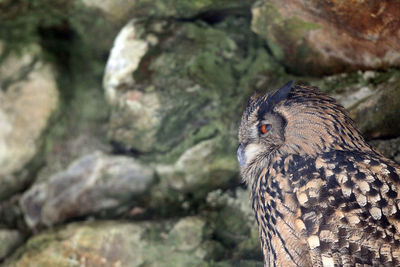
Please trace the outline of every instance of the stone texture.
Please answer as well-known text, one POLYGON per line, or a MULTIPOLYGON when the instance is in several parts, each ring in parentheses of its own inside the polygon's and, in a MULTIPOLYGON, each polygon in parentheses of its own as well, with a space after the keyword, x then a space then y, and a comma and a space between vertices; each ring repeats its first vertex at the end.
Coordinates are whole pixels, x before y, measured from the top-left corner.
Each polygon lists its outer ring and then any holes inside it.
POLYGON ((391 66, 400 66, 400 30, 400 4, 396 1, 381 1, 377 0, 369 1, 305 1, 299 0, 281 1, 275 0, 271 1, 264 0, 256 2, 252 10, 253 15, 252 28, 258 34, 266 39, 274 55, 293 72, 310 75, 317 75, 364 69, 379 69, 391 66))
POLYGON ((112 117, 111 126, 114 130, 111 136, 118 135, 116 139, 120 139, 126 142, 131 142, 135 149, 142 151, 149 151, 152 145, 155 141, 156 130, 160 123, 160 119, 157 111, 160 107, 160 103, 159 96, 154 93, 144 94, 138 90, 132 90, 124 92, 124 88, 131 86, 135 83, 131 74, 137 69, 142 58, 147 51, 150 45, 148 41, 140 39, 133 20, 121 30, 116 39, 106 66, 104 81, 104 85, 106 96, 110 103, 117 108, 119 114, 112 117), (131 120, 127 130, 121 125, 127 123, 127 119, 131 120), (123 118, 114 118, 119 115, 123 118))
POLYGON ((32 228, 42 225, 50 226, 75 217, 86 216, 100 212, 114 209, 114 213, 125 208, 125 212, 129 203, 142 195, 148 190, 153 181, 153 171, 148 167, 144 166, 133 159, 122 156, 108 156, 100 152, 96 152, 79 159, 73 162, 65 171, 55 174, 46 181, 41 183, 36 184, 23 194, 20 203, 22 209, 24 213, 27 224, 32 228))
POLYGON ((246 14, 254 0, 197 0, 193 1, 179 0, 156 1, 150 0, 84 0, 80 1, 75 1, 74 8, 68 18, 79 32, 82 38, 86 39, 97 52, 107 51, 112 44, 112 40, 118 32, 121 27, 133 18, 140 20, 165 19, 185 19, 194 18, 198 16, 203 16, 210 20, 218 20, 228 13, 246 14), (93 18, 88 21, 88 17, 93 18))
POLYGON ((229 155, 220 154, 218 143, 222 141, 218 138, 204 141, 185 151, 174 164, 160 164, 156 165, 156 172, 160 182, 154 186, 151 191, 151 200, 149 206, 158 213, 169 214, 173 209, 189 211, 199 202, 203 201, 209 192, 218 188, 226 188, 239 183, 239 178, 237 172, 237 160, 229 155))
POLYGON ((160 223, 153 222, 131 223, 126 223, 113 221, 85 223, 74 223, 55 231, 51 231, 35 236, 6 263, 7 266, 28 266, 33 267, 38 266, 42 267, 53 266, 142 266, 205 266, 207 254, 202 247, 204 221, 197 217, 182 218, 179 222, 167 221, 160 223), (180 228, 186 231, 177 233, 180 228))
MULTIPOLYGON (((241 185, 236 163, 237 123, 249 95, 255 90, 274 90, 289 80, 302 81, 320 87, 338 99, 349 111, 369 139, 397 137, 400 132, 398 96, 399 70, 363 71, 320 78, 290 75, 285 71, 315 75, 354 68, 354 57, 346 63, 339 52, 327 61, 313 50, 303 49, 309 36, 336 25, 323 22, 336 16, 321 3, 321 9, 310 15, 304 15, 300 9, 293 11, 292 1, 287 1, 287 10, 274 6, 278 1, 259 1, 253 8, 253 28, 259 35, 251 32, 249 5, 254 1, 199 0, 191 1, 174 0, 158 1, 143 0, 115 1, 95 1, 35 0, 29 5, 22 1, 4 1, 0 2, 0 38, 14 40, 6 49, 16 48, 14 41, 25 48, 29 40, 39 40, 48 60, 56 63, 57 80, 61 101, 58 116, 44 134, 44 152, 31 158, 47 164, 36 173, 24 167, 19 171, 31 175, 22 188, 27 190, 19 195, 11 192, 8 199, 0 202, 0 223, 3 228, 14 228, 31 235, 22 247, 4 262, 5 266, 263 266, 257 228, 249 199, 249 194, 241 185), (105 62, 114 38, 124 24, 110 54, 103 79, 104 92, 100 83, 105 62), (321 15, 315 22, 313 15, 328 12, 329 16, 321 15)), ((398 139, 372 141, 387 156, 398 159, 398 139)), ((384 13, 388 22, 393 21, 392 12, 389 1, 384 13)), ((0 69, 13 73, 15 65, 7 66, 0 60, 0 69)), ((363 5, 367 2, 338 3, 331 6, 363 5)), ((387 36, 383 32, 375 42, 380 45, 387 36)), ((312 1, 303 5, 309 7, 318 4, 312 1)), ((384 44, 377 49, 388 49, 384 44)), ((368 37, 358 36, 361 41, 368 37)))
POLYGON ((90 9, 96 9, 105 15, 109 20, 120 23, 123 23, 132 16, 132 11, 135 5, 139 1, 135 0, 116 0, 118 1, 112 0, 82 0, 83 5, 90 9))
POLYGON ((105 70, 104 85, 107 98, 112 108, 109 127, 109 138, 127 150, 137 152, 148 158, 166 158, 170 161, 177 158, 183 151, 199 142, 210 138, 220 132, 233 142, 236 137, 234 127, 243 99, 230 99, 230 95, 238 95, 243 97, 245 92, 261 87, 268 82, 273 85, 286 78, 278 75, 264 76, 260 74, 283 73, 283 69, 277 65, 264 50, 257 48, 260 40, 248 31, 248 22, 243 18, 230 17, 213 27, 203 23, 182 23, 160 20, 145 24, 138 21, 132 21, 122 30, 117 38, 105 70))
POLYGON ((239 12, 245 13, 246 11, 255 0, 196 0, 192 1, 178 0, 154 1, 148 0, 136 0, 136 4, 133 12, 136 17, 148 16, 162 18, 170 17, 177 18, 192 18, 201 15, 210 13, 225 12, 225 13, 231 11, 232 13, 239 12))
POLYGON ((382 140, 374 140, 370 141, 370 144, 385 156, 399 163, 400 163, 400 138, 392 138, 394 139, 382 140))
POLYGON ((0 261, 1 261, 18 247, 23 241, 23 237, 18 231, 14 230, 4 229, 0 229, 0 261))
POLYGON ((4 58, 0 67, 0 184, 0 199, 6 198, 23 187, 31 177, 25 172, 29 170, 20 171, 26 166, 39 151, 42 135, 52 114, 57 107, 58 103, 58 94, 55 76, 50 65, 39 59, 40 55, 40 48, 36 46, 29 46, 21 56, 14 53, 9 54, 4 58))
POLYGON ((397 70, 390 70, 383 72, 367 71, 348 74, 342 74, 326 77, 322 79, 312 81, 311 84, 318 86, 329 93, 339 101, 349 112, 351 116, 356 122, 362 132, 367 139, 388 138, 396 137, 400 135, 400 105, 399 96, 400 88, 399 84, 400 80, 400 72, 397 70))
POLYGON ((214 230, 213 235, 218 240, 227 248, 232 248, 230 258, 232 262, 243 260, 252 260, 255 264, 258 259, 258 263, 262 263, 263 259, 259 240, 258 229, 253 211, 251 207, 249 191, 239 188, 234 191, 223 192, 222 190, 218 189, 209 193, 206 201, 207 205, 212 208, 213 211, 208 214, 209 223, 214 230))

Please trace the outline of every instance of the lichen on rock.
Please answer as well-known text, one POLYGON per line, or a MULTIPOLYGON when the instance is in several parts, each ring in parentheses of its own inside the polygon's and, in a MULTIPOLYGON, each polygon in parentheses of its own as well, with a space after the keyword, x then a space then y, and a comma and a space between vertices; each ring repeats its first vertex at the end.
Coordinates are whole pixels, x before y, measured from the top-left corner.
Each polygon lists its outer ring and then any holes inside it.
POLYGON ((86 223, 74 223, 67 226, 40 234, 30 240, 7 262, 7 266, 72 266, 76 265, 95 266, 141 266, 145 265, 152 266, 204 266, 206 254, 202 252, 201 244, 203 240, 201 233, 204 221, 196 218, 187 218, 177 222, 171 221, 162 223, 152 222, 129 223, 110 221, 86 223), (178 237, 174 229, 183 227, 188 233, 196 231, 196 238, 180 233, 178 237), (190 244, 190 246, 183 249, 182 244, 190 244), (180 242, 176 243, 176 238, 182 238, 180 242), (197 234, 199 230, 201 235, 197 234))
POLYGON ((325 74, 337 73, 362 69, 379 69, 387 67, 398 67, 400 63, 400 56, 398 43, 399 35, 398 28, 400 24, 398 18, 400 14, 398 3, 379 1, 380 0, 366 2, 362 1, 327 1, 321 2, 292 0, 283 2, 276 0, 271 1, 260 0, 252 8, 253 17, 252 22, 252 29, 267 40, 274 55, 292 72, 305 75, 319 76, 325 74))
MULTIPOLYGON (((337 25, 334 20, 347 14, 343 8, 365 5, 365 1, 346 2, 328 1, 310 13, 316 2, 290 0, 285 2, 260 0, 251 7, 255 1, 199 0, 169 0, 163 1, 141 0, 116 1, 104 0, 56 0, 12 1, 0 1, 0 37, 5 45, 0 44, 0 86, 0 173, 7 171, 9 175, 0 177, 0 259, 7 266, 263 266, 258 231, 247 190, 240 180, 236 158, 238 122, 249 95, 256 90, 268 93, 290 80, 318 86, 345 106, 367 138, 386 155, 395 160, 399 160, 399 70, 384 67, 395 64, 399 53, 384 45, 392 28, 381 26, 383 5, 375 1, 367 8, 361 10, 359 15, 374 14, 367 20, 379 22, 362 29, 354 26, 366 26, 356 17, 350 23, 337 25), (25 97, 24 85, 39 78, 48 78, 58 96, 59 103, 40 87, 19 104, 18 99, 25 97), (343 25, 355 30, 348 48, 337 43, 349 34, 343 25), (12 123, 19 113, 23 115, 22 128, 15 128, 12 123), (383 44, 366 52, 364 43, 383 44), (321 38, 330 30, 338 40, 321 38), (20 146, 15 149, 8 145, 14 138, 20 146), (38 101, 46 97, 54 109, 38 101), (321 77, 315 76, 343 71, 350 72, 321 77), (364 71, 380 66, 385 69, 364 71), (39 112, 44 116, 37 120, 39 112)), ((397 25, 393 15, 399 10, 391 9, 385 19, 397 25)))
MULTIPOLYGON (((280 69, 265 51, 257 49, 257 40, 251 33, 241 34, 241 30, 248 26, 246 20, 229 18, 214 28, 202 23, 179 23, 168 21, 157 21, 146 25, 138 21, 129 23, 117 39, 108 63, 105 78, 105 89, 113 107, 110 121, 109 134, 110 139, 126 148, 143 153, 146 158, 175 160, 185 149, 201 141, 229 131, 239 113, 240 100, 232 100, 229 96, 240 95, 240 91, 249 90, 251 85, 243 81, 256 82, 258 73, 276 71, 280 69), (141 49, 129 50, 122 48, 140 44, 141 49), (158 41, 149 43, 149 35, 153 39, 158 41), (115 67, 119 71, 108 72, 115 67), (128 31, 132 36, 128 37, 128 31), (228 123, 230 117, 232 123, 228 123)), ((233 139, 235 134, 229 132, 233 139)))
POLYGON ((42 135, 48 125, 49 120, 58 106, 58 93, 55 75, 50 64, 44 62, 41 58, 41 53, 40 49, 37 45, 28 47, 21 56, 15 53, 11 53, 4 57, 0 66, 0 199, 6 198, 21 189, 31 178, 21 170, 27 166, 40 151, 42 140, 42 135))

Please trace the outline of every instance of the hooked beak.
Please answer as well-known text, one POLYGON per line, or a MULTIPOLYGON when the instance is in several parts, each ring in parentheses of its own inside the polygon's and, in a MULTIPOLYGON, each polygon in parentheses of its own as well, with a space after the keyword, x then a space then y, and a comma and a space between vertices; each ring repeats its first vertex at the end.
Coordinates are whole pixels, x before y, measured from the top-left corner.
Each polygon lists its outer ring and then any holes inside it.
POLYGON ((241 166, 243 166, 246 162, 246 158, 242 144, 240 144, 237 150, 237 158, 240 165, 241 166))

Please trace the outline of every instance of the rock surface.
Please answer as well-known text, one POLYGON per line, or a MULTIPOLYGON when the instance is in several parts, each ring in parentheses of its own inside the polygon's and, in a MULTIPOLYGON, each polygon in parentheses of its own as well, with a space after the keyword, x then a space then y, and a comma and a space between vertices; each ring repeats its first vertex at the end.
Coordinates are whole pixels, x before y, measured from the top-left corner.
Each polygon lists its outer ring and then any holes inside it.
POLYGON ((23 242, 23 238, 21 234, 17 231, 16 230, 0 229, 0 261, 1 261, 12 252, 23 242))
POLYGON ((255 0, 200 0, 189 1, 175 0, 160 1, 142 0, 135 0, 135 7, 132 11, 135 17, 147 17, 147 16, 160 18, 164 18, 168 17, 189 19, 198 16, 220 12, 225 13, 233 10, 233 13, 244 13, 255 0))
MULTIPOLYGON (((263 266, 258 232, 247 190, 241 182, 236 164, 237 128, 240 117, 249 95, 255 90, 271 91, 290 80, 319 86, 345 106, 372 144, 390 158, 399 160, 399 89, 400 73, 398 69, 362 70, 367 67, 353 65, 356 56, 367 53, 361 49, 349 55, 350 61, 344 63, 343 54, 332 51, 327 66, 323 56, 312 56, 315 50, 301 50, 309 37, 334 27, 339 41, 328 44, 336 46, 345 34, 337 35, 337 31, 359 33, 358 40, 364 42, 366 37, 361 28, 354 28, 373 7, 363 9, 345 29, 335 24, 336 13, 349 6, 364 6, 368 2, 356 1, 341 3, 335 0, 320 4, 310 14, 299 8, 293 11, 294 0, 286 1, 287 10, 274 6, 278 1, 259 1, 253 7, 253 26, 250 6, 254 1, 199 0, 189 1, 176 0, 160 1, 138 0, 120 1, 60 0, 4 1, 0 2, 0 40, 7 40, 0 50, 0 71, 9 73, 18 69, 18 63, 8 64, 7 58, 18 55, 40 55, 34 67, 51 66, 59 97, 58 110, 34 143, 37 152, 13 174, 8 176, 15 187, 4 187, 4 180, 0 179, 0 236, 1 266, 245 266, 263 266), (353 69, 358 71, 321 77, 309 77, 318 74, 353 69), (9 241, 14 232, 19 234, 22 243, 9 241), (294 76, 290 73, 306 73, 308 76, 294 76), (35 43, 38 50, 28 50, 35 43), (332 3, 332 9, 327 8, 326 3, 332 3)), ((5 114, 18 106, 6 103, 7 111, 3 110, 2 97, 11 93, 5 89, 11 84, 22 84, 32 80, 23 76, 1 81, 0 114, 5 114)), ((382 10, 388 22, 394 22, 392 1, 382 10)), ((389 38, 385 30, 375 42, 383 45, 375 49, 387 49, 384 43, 389 38)), ((42 106, 33 106, 26 113, 33 117, 42 106)), ((28 136, 26 132, 16 131, 10 137, 28 136)), ((377 50, 367 50, 371 63, 377 50)), ((306 8, 315 7, 318 2, 303 3, 306 8)), ((8 146, 0 155, 12 155, 8 146)), ((380 64, 388 58, 381 56, 375 63, 380 64)), ((377 12, 377 28, 382 14, 377 12)), ((24 96, 15 90, 14 98, 24 96)), ((9 128, 0 126, 0 134, 9 128)), ((340 50, 348 54, 347 46, 340 50)))
POLYGON ((23 194, 20 203, 22 209, 24 213, 27 224, 32 228, 42 225, 50 226, 68 219, 97 213, 113 209, 123 209, 123 205, 131 202, 145 193, 153 182, 154 174, 150 168, 142 165, 133 159, 121 156, 108 156, 100 152, 96 152, 75 161, 64 171, 51 176, 48 181, 36 184, 23 194))
POLYGON ((50 65, 39 59, 40 55, 40 48, 37 46, 30 46, 23 55, 18 55, 14 53, 6 55, 0 66, 0 200, 8 197, 23 187, 31 178, 21 169, 31 162, 34 156, 39 152, 41 143, 41 138, 51 116, 57 107, 58 103, 58 94, 55 76, 50 65))
POLYGON ((98 222, 72 223, 54 230, 49 230, 33 237, 6 262, 6 266, 62 266, 72 264, 91 266, 145 266, 206 266, 210 264, 214 266, 230 266, 234 265, 245 266, 262 266, 261 252, 259 248, 258 232, 249 203, 248 194, 245 190, 241 189, 234 192, 224 192, 220 190, 212 192, 208 195, 205 210, 202 215, 186 216, 172 220, 166 220, 135 222, 107 221, 98 222))
POLYGON ((253 16, 252 29, 266 39, 274 55, 293 72, 315 76, 332 73, 362 69, 379 69, 391 66, 400 66, 400 30, 400 4, 396 1, 381 1, 377 0, 369 1, 307 1, 297 0, 281 1, 275 0, 271 1, 264 0, 256 2, 252 10, 253 16))
POLYGON ((221 139, 211 139, 200 143, 189 149, 182 154, 174 164, 162 164, 156 165, 156 172, 160 182, 152 188, 150 205, 151 209, 158 213, 167 214, 174 209, 179 210, 183 210, 187 212, 194 208, 199 202, 203 202, 207 196, 208 192, 221 188, 229 188, 240 183, 237 171, 237 163, 235 159, 226 155, 220 154, 217 144, 221 139))
POLYGON ((74 223, 55 231, 51 231, 38 235, 27 242, 28 243, 15 254, 13 259, 7 262, 7 266, 39 266, 43 267, 58 266, 162 266, 204 266, 207 255, 203 246, 203 236, 204 220, 194 217, 180 219, 177 223, 170 221, 163 224, 151 222, 135 223, 126 223, 113 221, 88 223, 74 223))
POLYGON ((365 71, 367 72, 358 72, 350 74, 341 74, 324 78, 317 81, 312 81, 311 84, 316 85, 330 94, 335 98, 347 109, 364 135, 367 139, 388 138, 396 137, 400 135, 400 102, 396 99, 399 99, 400 85, 400 72, 397 70, 390 70, 385 72, 365 71))
POLYGON ((370 144, 385 156, 397 162, 400 162, 400 138, 392 138, 394 139, 382 140, 374 140, 370 142, 370 144))
POLYGON ((104 85, 107 97, 112 107, 109 129, 109 138, 126 149, 145 154, 149 157, 175 159, 186 149, 202 140, 209 139, 218 134, 229 135, 228 140, 234 140, 236 119, 240 114, 241 99, 232 100, 230 96, 239 95, 259 87, 267 81, 275 85, 280 78, 272 75, 260 81, 261 74, 284 71, 269 56, 265 51, 257 49, 258 41, 253 34, 246 30, 249 26, 245 19, 231 17, 213 27, 204 23, 180 23, 160 20, 146 25, 135 20, 126 25, 117 38, 105 71, 104 85))

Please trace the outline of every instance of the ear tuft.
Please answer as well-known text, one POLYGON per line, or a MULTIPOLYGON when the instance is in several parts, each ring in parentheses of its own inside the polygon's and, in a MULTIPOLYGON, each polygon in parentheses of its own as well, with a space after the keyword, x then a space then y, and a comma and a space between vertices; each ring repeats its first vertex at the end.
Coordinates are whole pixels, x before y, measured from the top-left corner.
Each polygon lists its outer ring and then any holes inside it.
POLYGON ((284 86, 279 89, 271 96, 270 101, 275 104, 278 103, 283 100, 287 98, 288 95, 291 91, 293 87, 293 81, 289 81, 289 82, 284 85, 284 86))

